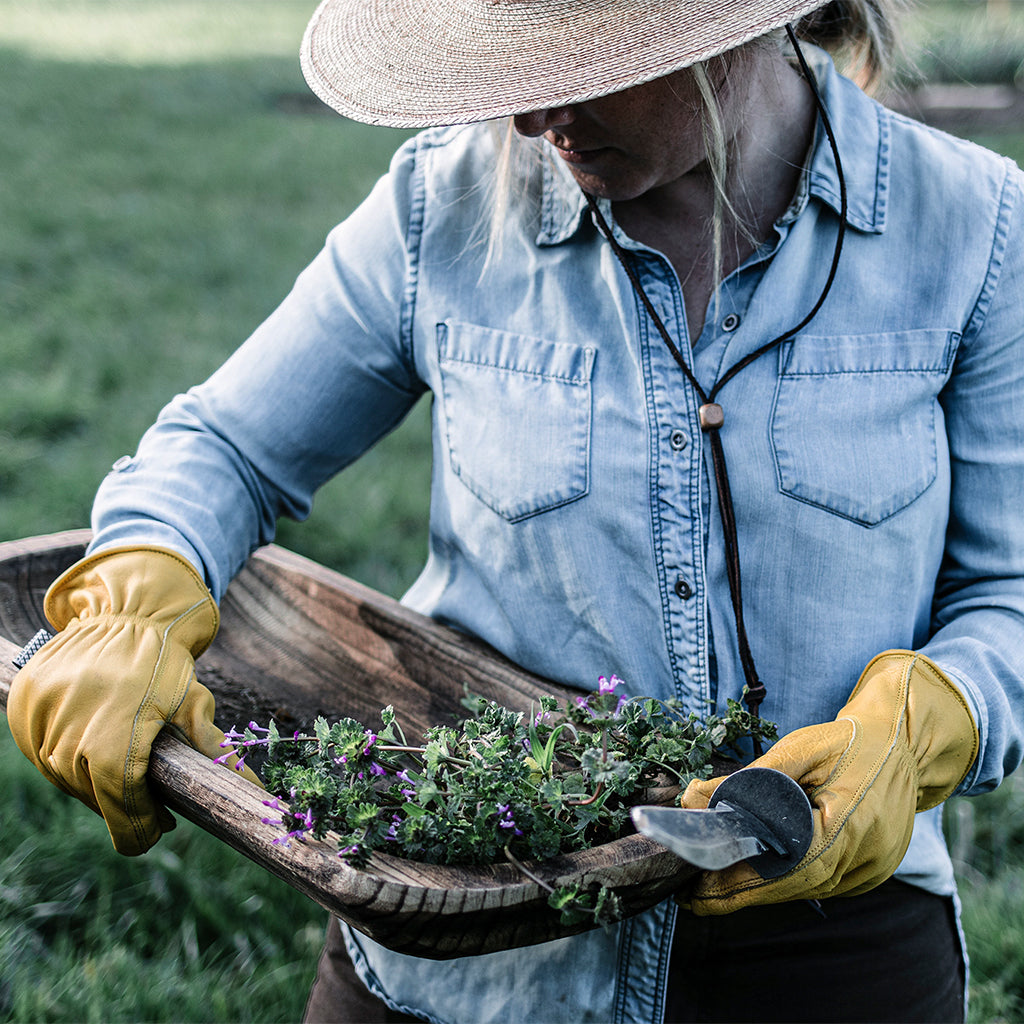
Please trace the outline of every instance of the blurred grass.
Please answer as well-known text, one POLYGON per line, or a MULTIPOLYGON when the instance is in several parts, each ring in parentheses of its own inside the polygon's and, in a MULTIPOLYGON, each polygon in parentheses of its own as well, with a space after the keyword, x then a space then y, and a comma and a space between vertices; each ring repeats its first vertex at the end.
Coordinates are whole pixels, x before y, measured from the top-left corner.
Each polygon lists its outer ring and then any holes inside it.
MULTIPOLYGON (((0 406, 0 539, 87 525, 92 493, 111 462, 133 446, 169 397, 209 374, 270 311, 321 244, 324 236, 367 192, 404 135, 316 113, 292 114, 295 96, 307 97, 295 58, 308 4, 267 2, 247 5, 219 3, 0 3, 0 74, 5 102, 0 107, 0 224, 0 305, 6 318, 0 340, 6 394, 0 406), (80 31, 85 41, 82 60, 48 59, 16 46, 32 23, 53 33, 58 54, 67 58, 80 31), (230 56, 235 39, 243 53, 275 43, 275 55, 245 59, 230 56), (192 42, 202 59, 171 63, 192 42), (117 40, 129 40, 129 60, 115 60, 117 40)), ((305 541, 286 524, 281 538, 392 593, 405 589, 425 554, 424 512, 430 456, 420 430, 408 430, 389 441, 384 454, 400 463, 405 487, 385 493, 375 458, 321 494, 318 505, 336 505, 346 492, 361 495, 342 515, 317 515, 305 541), (373 543, 373 533, 382 521, 394 524, 385 544, 373 543)))
POLYGON ((325 915, 290 887, 245 861, 204 832, 183 823, 145 857, 127 859, 114 853, 101 821, 81 805, 53 791, 13 749, 4 718, 0 780, 4 822, 0 856, 0 1019, 7 1021, 80 1021, 92 1024, 119 1021, 298 1020, 322 941, 325 915))
MULTIPOLYGON (((92 493, 112 460, 132 449, 167 398, 211 372, 282 297, 332 225, 355 206, 383 170, 404 134, 366 128, 292 102, 307 95, 295 54, 312 3, 156 3, 142 2, 32 3, 0 1, 0 292, 3 399, 0 403, 0 540, 87 526, 92 493)), ((310 901, 185 821, 144 858, 128 860, 115 855, 100 819, 47 785, 12 746, 4 719, 0 731, 0 1021, 286 1021, 299 1019, 313 975, 326 915, 310 901)), ((284 526, 281 541, 395 595, 408 587, 425 555, 425 512, 431 464, 423 408, 356 468, 323 490, 310 523, 284 526)))
MULTIPOLYGON (((0 422, 0 540, 87 525, 92 493, 110 463, 131 449, 168 397, 211 372, 282 297, 330 228, 363 197, 404 135, 320 115, 294 97, 306 95, 295 53, 314 0, 0 0, 0 358, 4 367, 0 422)), ((14 749, 3 721, 0 731, 0 1021, 270 1021, 299 1019, 315 964, 324 915, 306 899, 185 822, 146 857, 127 861, 113 853, 101 821, 48 786, 14 749)), ((400 430, 322 491, 309 523, 282 523, 279 541, 396 596, 413 580, 426 552, 425 515, 430 465, 424 403, 400 430)), ((964 920, 972 953, 972 1021, 1024 1021, 1024 787, 1016 777, 991 796, 949 805, 949 833, 964 896, 964 920)), ((983 58, 950 57, 954 51, 995 52, 992 28, 982 31, 978 3, 927 4, 911 35, 920 66, 944 64, 951 78, 979 75, 983 58)), ((996 40, 1024 54, 1023 4, 1013 4, 996 40)), ((1024 159, 1024 131, 979 137, 984 144, 1024 159)))
POLYGON ((925 0, 917 4, 915 15, 908 20, 906 34, 910 61, 901 69, 904 81, 952 84, 1014 84, 1019 82, 1024 58, 1024 4, 1017 0, 925 0))

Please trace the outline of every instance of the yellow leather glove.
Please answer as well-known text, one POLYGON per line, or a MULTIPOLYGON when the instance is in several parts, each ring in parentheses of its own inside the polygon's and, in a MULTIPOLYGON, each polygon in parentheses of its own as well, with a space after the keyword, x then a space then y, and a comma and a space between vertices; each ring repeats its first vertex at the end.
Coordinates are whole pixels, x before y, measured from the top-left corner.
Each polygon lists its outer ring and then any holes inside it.
MULTIPOLYGON (((978 730, 963 696, 930 659, 909 651, 886 651, 869 662, 850 697, 833 722, 802 728, 783 737, 754 764, 781 770, 806 788, 813 807, 814 833, 808 853, 792 871, 776 879, 763 879, 745 862, 699 876, 685 903, 698 915, 725 914, 750 905, 855 894, 869 890, 889 877, 900 864, 910 841, 915 813, 939 805, 957 788, 973 764, 979 748, 978 730)), ((692 782, 682 796, 682 807, 704 809, 721 779, 692 782)))
MULTIPOLYGON (((194 661, 210 644, 219 626, 218 610, 203 580, 187 560, 170 550, 127 546, 104 551, 78 562, 52 584, 43 603, 47 618, 59 632, 13 677, 6 710, 11 732, 19 748, 50 782, 104 816, 115 848, 127 856, 143 853, 176 824, 168 811, 153 801, 145 779, 152 742, 164 725, 210 758, 224 756, 224 734, 213 724, 214 697, 195 677, 194 661)), ((248 778, 258 783, 258 778, 245 768, 248 778)))

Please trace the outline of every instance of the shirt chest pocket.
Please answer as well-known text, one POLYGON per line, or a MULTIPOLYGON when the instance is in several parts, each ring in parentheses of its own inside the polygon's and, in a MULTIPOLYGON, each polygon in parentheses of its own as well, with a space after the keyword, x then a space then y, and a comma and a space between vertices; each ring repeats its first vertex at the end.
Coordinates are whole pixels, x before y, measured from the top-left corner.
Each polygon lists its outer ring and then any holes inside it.
POLYGON ((437 327, 443 418, 450 471, 481 501, 512 523, 578 499, 588 491, 592 408, 591 381, 595 349, 564 342, 555 342, 448 320, 437 327))
POLYGON ((959 336, 945 330, 915 330, 883 334, 838 336, 799 336, 784 350, 771 423, 771 437, 781 492, 867 526, 874 526, 906 507, 930 486, 937 474, 940 423, 937 396, 946 380, 959 336))

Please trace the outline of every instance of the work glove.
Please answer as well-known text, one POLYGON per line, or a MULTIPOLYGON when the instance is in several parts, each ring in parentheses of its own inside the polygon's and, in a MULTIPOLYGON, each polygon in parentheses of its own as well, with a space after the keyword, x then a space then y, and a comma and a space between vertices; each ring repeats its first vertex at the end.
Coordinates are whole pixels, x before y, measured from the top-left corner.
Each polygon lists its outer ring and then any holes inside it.
MULTIPOLYGON (((745 862, 698 876, 690 893, 679 901, 699 915, 725 914, 750 905, 855 894, 869 890, 889 877, 900 863, 910 842, 915 813, 938 805, 952 794, 971 768, 979 748, 978 730, 962 694, 929 658, 907 651, 886 651, 869 662, 850 697, 833 722, 802 728, 783 737, 753 764, 780 770, 798 782, 807 792, 812 805, 814 829, 809 851, 796 867, 781 877, 766 880, 745 862)), ((682 796, 682 807, 705 808, 721 779, 692 782, 682 796)))
MULTIPOLYGON (((104 816, 115 849, 128 856, 143 853, 176 824, 171 814, 154 800, 145 781, 152 742, 164 726, 211 759, 225 755, 225 736, 214 724, 214 697, 196 678, 193 661, 211 644, 220 623, 217 608, 203 580, 187 560, 168 549, 122 546, 83 559, 55 581, 45 596, 44 612, 59 634, 44 645, 13 678, 6 710, 11 733, 20 749, 50 782, 104 816)), ((259 782, 249 769, 243 769, 250 781, 259 782)))

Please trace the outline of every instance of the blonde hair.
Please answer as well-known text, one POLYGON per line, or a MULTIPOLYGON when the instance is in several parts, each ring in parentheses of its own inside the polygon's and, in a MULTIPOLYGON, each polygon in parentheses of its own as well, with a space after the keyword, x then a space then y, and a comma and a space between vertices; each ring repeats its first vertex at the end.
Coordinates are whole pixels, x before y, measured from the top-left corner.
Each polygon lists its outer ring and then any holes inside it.
POLYGON ((899 59, 906 57, 899 23, 915 4, 915 0, 832 0, 824 6, 800 19, 794 30, 799 39, 818 45, 830 53, 840 70, 870 94, 884 87, 894 73, 899 59))
MULTIPOLYGON (((833 0, 799 20, 793 27, 797 39, 816 45, 829 52, 839 69, 867 92, 878 92, 892 75, 904 51, 899 30, 900 19, 917 0, 833 0)), ((522 202, 537 190, 531 187, 540 173, 542 161, 553 159, 537 139, 523 139, 515 133, 512 118, 490 123, 497 156, 491 190, 486 238, 487 251, 485 269, 500 252, 503 227, 512 204, 522 202)), ((719 100, 707 68, 714 62, 729 59, 727 53, 690 67, 704 107, 702 122, 705 150, 714 190, 714 202, 710 226, 716 296, 721 279, 726 218, 730 217, 737 231, 749 239, 750 235, 728 192, 729 144, 723 129, 719 100)), ((790 43, 785 29, 779 29, 740 48, 776 45, 789 51, 790 43)))

